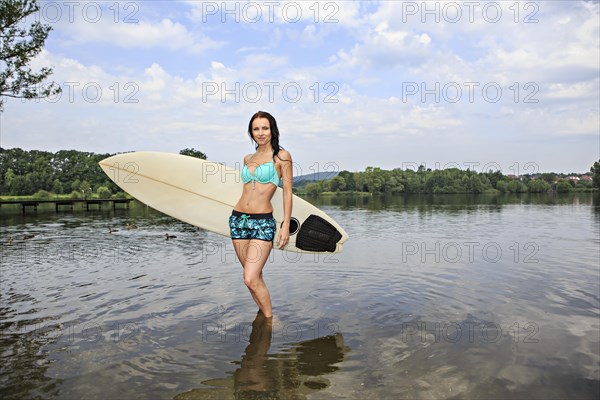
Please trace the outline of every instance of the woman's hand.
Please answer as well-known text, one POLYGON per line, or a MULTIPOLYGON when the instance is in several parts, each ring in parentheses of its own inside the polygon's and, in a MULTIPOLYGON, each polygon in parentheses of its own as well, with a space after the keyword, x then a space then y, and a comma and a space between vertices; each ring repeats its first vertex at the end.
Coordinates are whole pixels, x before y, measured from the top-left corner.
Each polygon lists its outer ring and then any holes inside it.
POLYGON ((278 240, 278 248, 281 249, 285 247, 289 242, 289 226, 290 226, 289 222, 284 222, 281 227, 279 231, 278 240))

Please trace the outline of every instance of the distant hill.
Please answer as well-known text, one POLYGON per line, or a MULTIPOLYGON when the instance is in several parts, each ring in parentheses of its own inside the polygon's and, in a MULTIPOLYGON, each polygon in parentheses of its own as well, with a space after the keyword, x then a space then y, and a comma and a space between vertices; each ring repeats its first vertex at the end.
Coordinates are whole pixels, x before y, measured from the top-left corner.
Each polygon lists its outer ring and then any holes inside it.
POLYGON ((328 172, 319 172, 303 175, 293 177, 293 186, 297 188, 297 187, 301 187, 313 182, 318 181, 331 179, 338 175, 340 171, 335 171, 331 172, 327 171, 328 172))

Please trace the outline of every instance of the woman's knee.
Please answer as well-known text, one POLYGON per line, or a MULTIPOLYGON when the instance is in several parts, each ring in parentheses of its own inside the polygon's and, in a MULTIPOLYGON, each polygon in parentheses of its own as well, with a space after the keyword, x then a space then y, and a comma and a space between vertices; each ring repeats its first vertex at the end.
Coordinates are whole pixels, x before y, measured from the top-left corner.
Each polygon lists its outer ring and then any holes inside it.
POLYGON ((251 291, 255 291, 261 284, 262 282, 260 275, 252 274, 245 274, 244 277, 244 283, 251 291))

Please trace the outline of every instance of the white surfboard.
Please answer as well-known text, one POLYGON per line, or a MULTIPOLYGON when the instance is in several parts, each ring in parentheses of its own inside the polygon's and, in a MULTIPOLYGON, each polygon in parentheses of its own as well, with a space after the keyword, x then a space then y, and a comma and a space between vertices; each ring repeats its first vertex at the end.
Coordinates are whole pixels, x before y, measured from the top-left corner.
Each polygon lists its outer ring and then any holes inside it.
MULTIPOLYGON (((243 185, 239 170, 217 163, 179 154, 158 152, 133 152, 112 156, 99 162, 102 169, 118 186, 138 200, 163 213, 195 226, 229 237, 230 233, 228 220, 234 206, 242 195, 243 185)), ((340 252, 348 236, 341 226, 321 210, 302 199, 294 195, 290 228, 290 242, 283 250, 288 251, 314 253, 327 252, 336 253, 340 252)), ((273 215, 277 222, 276 240, 283 218, 283 190, 278 187, 272 199, 273 215)))

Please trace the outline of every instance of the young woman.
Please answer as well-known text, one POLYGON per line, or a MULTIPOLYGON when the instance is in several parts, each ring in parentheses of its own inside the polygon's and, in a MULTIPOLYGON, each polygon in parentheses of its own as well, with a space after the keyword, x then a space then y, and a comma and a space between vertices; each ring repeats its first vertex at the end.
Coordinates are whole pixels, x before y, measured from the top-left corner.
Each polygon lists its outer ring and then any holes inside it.
POLYGON ((276 226, 276 222, 272 214, 271 200, 280 182, 282 181, 284 217, 276 243, 281 249, 289 242, 289 229, 292 207, 292 158, 289 152, 279 146, 279 132, 275 118, 267 112, 259 111, 250 118, 248 132, 255 145, 256 152, 245 156, 241 177, 244 183, 241 197, 235 206, 229 220, 232 241, 238 258, 244 270, 244 282, 249 289, 254 300, 266 318, 272 318, 272 307, 270 295, 262 276, 262 271, 272 248, 276 226))

